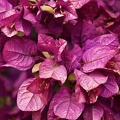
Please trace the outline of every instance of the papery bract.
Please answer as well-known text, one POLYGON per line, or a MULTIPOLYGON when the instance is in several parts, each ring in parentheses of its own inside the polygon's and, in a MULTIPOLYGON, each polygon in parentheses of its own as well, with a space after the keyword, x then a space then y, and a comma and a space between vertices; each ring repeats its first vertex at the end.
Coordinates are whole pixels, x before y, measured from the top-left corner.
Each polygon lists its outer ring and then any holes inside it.
POLYGON ((99 11, 98 6, 96 1, 92 0, 91 0, 86 4, 82 7, 82 8, 77 11, 79 18, 83 17, 83 19, 86 18, 92 21, 94 21, 94 17, 98 14, 99 11), (88 11, 89 11, 89 12, 88 13, 88 11))
POLYGON ((24 7, 24 13, 23 18, 28 21, 29 21, 33 24, 35 24, 37 22, 35 16, 35 14, 33 14, 31 9, 28 9, 24 7))
POLYGON ((31 81, 32 83, 34 79, 32 78, 30 78, 28 79, 22 83, 22 84, 19 89, 17 99, 17 104, 20 110, 21 109, 23 111, 37 111, 41 109, 43 107, 44 107, 45 104, 41 94, 35 94, 28 91, 27 88, 31 83, 31 81))
POLYGON ((90 72, 96 69, 100 68, 104 68, 108 61, 116 54, 117 54, 118 51, 119 50, 114 47, 105 46, 101 45, 96 45, 98 46, 93 46, 93 47, 85 51, 83 55, 83 60, 85 63, 83 66, 83 71, 86 72, 90 72))
POLYGON ((34 26, 36 33, 42 34, 46 34, 49 33, 48 28, 47 30, 47 25, 40 24, 37 22, 34 26))
POLYGON ((119 72, 120 68, 120 53, 117 54, 109 61, 107 66, 113 69, 114 70, 118 70, 119 72))
POLYGON ((20 3, 20 5, 27 6, 32 6, 32 3, 30 2, 34 1, 33 2, 37 0, 32 0, 27 1, 25 0, 21 0, 20 3))
POLYGON ((55 58, 59 61, 61 61, 62 60, 61 55, 67 45, 67 42, 63 39, 59 39, 59 40, 55 42, 56 48, 56 50, 54 47, 55 52, 54 53, 55 58), (57 51, 57 52, 56 53, 56 51, 57 51))
POLYGON ((120 1, 118 0, 110 0, 112 1, 107 1, 107 4, 112 7, 115 11, 119 11, 120 13, 120 7, 119 9, 120 1))
MULTIPOLYGON (((3 8, 6 10, 8 10, 12 8, 12 5, 6 0, 1 0, 0 3, 1 6, 5 6, 3 8)), ((2 11, 3 12, 2 8, 1 10, 0 8, 0 13, 2 11)))
POLYGON ((80 85, 82 87, 87 91, 91 90, 97 87, 102 84, 103 84, 107 81, 108 77, 105 76, 98 71, 95 71, 89 74, 86 74, 76 69, 74 72, 76 77, 76 79, 80 85))
POLYGON ((17 69, 21 70, 25 70, 30 69, 33 65, 35 61, 34 57, 33 57, 36 53, 37 52, 36 45, 34 42, 29 39, 22 37, 24 38, 17 37, 13 37, 15 38, 11 38, 9 41, 8 40, 4 46, 3 52, 3 56, 4 60, 8 63, 4 66, 11 66, 17 69))
POLYGON ((95 24, 90 21, 91 20, 87 20, 83 22, 81 34, 81 43, 83 46, 85 42, 89 39, 91 39, 95 37, 96 35, 96 33, 95 24), (89 29, 89 30, 88 31, 88 29, 89 29))
POLYGON ((9 25, 14 21, 17 16, 17 13, 16 15, 17 11, 18 10, 15 10, 11 4, 10 5, 9 1, 5 0, 1 0, 0 3, 0 27, 5 25, 9 25))
POLYGON ((48 120, 47 118, 49 105, 47 105, 41 112, 41 119, 48 120))
POLYGON ((78 103, 76 100, 76 98, 74 94, 71 94, 70 89, 69 89, 66 87, 61 87, 60 89, 55 95, 51 101, 49 110, 51 108, 52 108, 54 112, 55 115, 60 117, 61 118, 70 119, 74 120, 78 118, 81 114, 84 108, 84 104, 78 103))
POLYGON ((71 50, 64 50, 64 51, 61 55, 62 62, 65 66, 67 69, 68 73, 72 71, 76 68, 80 68, 81 64, 80 66, 80 62, 82 57, 82 52, 81 48, 77 45, 75 44, 74 48, 71 50))
POLYGON ((39 94, 43 92, 44 91, 44 87, 45 87, 44 85, 42 89, 41 88, 42 86, 39 86, 45 83, 45 79, 36 78, 36 80, 35 78, 27 88, 28 91, 34 94, 39 94))
POLYGON ((8 0, 9 3, 14 7, 18 5, 19 1, 20 0, 8 0))
POLYGON ((47 36, 43 34, 39 34, 38 37, 38 44, 37 45, 39 50, 41 51, 45 51, 50 53, 51 55, 53 52, 52 49, 53 51, 53 46, 55 46, 55 42, 53 38, 49 36, 47 36))
POLYGON ((96 45, 100 45, 100 44, 108 46, 111 46, 118 47, 119 43, 117 36, 116 36, 112 34, 104 34, 106 35, 102 35, 94 38, 95 39, 90 39, 86 41, 85 46, 85 50, 86 50, 96 45))
POLYGON ((101 120, 102 117, 104 112, 102 107, 98 104, 94 104, 86 106, 85 111, 84 109, 83 116, 84 120, 101 120))
POLYGON ((95 25, 89 20, 83 21, 81 18, 75 25, 73 28, 72 35, 71 33, 72 42, 73 44, 84 45, 84 43, 85 43, 87 39, 91 39, 95 37, 96 35, 95 25))
POLYGON ((0 31, 1 29, 0 38, 0 85, 1 83, 0 92, 0 120, 8 119, 25 120, 58 120, 56 119, 65 120, 115 120, 120 120, 120 104, 119 106, 120 98, 119 90, 120 84, 120 55, 119 51, 120 47, 120 0, 44 0, 0 0, 0 31), (19 109, 17 107, 15 103, 17 93, 18 91, 17 102, 19 109), (23 110, 25 114, 22 114, 23 110))
POLYGON ((54 51, 52 50, 54 49, 53 46, 55 47, 55 41, 52 37, 39 33, 38 36, 38 44, 37 45, 39 50, 43 52, 45 51, 49 53, 49 54, 53 54, 54 51))
POLYGON ((59 81, 63 84, 65 81, 67 77, 67 72, 66 68, 62 65, 56 66, 56 64, 54 60, 50 59, 46 59, 43 63, 40 64, 39 75, 40 78, 45 78, 43 79, 48 78, 52 78, 59 81))
POLYGON ((43 95, 47 90, 49 93, 50 89, 49 91, 50 83, 52 80, 51 79, 47 79, 35 78, 34 80, 27 88, 28 91, 34 93, 34 94, 38 94, 42 93, 43 95))
POLYGON ((25 33, 27 35, 29 35, 32 29, 32 24, 28 21, 24 19, 23 19, 20 18, 16 20, 15 25, 15 29, 18 31, 25 33))
POLYGON ((111 46, 118 47, 119 43, 118 37, 116 35, 112 34, 104 34, 106 35, 102 35, 93 39, 94 42, 98 42, 102 44, 103 45, 107 45, 111 46))
POLYGON ((1 23, 0 27, 7 26, 12 27, 10 26, 15 25, 13 23, 16 18, 18 15, 15 9, 11 9, 9 10, 8 10, 4 12, 0 13, 0 17, 1 23))
POLYGON ((40 111, 36 111, 32 113, 32 120, 40 120, 41 116, 41 111, 39 110, 40 111))
POLYGON ((65 20, 63 21, 74 20, 72 19, 77 19, 77 14, 75 9, 72 3, 68 0, 58 0, 56 4, 58 7, 61 6, 60 10, 61 9, 60 11, 60 13, 57 13, 56 11, 55 15, 56 19, 58 15, 60 17, 61 16, 65 16, 65 20), (65 11, 63 12, 61 12, 61 11, 65 11))
POLYGON ((75 86, 75 92, 76 100, 80 103, 85 103, 87 100, 86 96, 87 96, 85 92, 80 85, 78 81, 77 82, 75 86))
POLYGON ((72 4, 73 4, 76 9, 79 9, 91 0, 70 0, 72 4))
POLYGON ((57 58, 55 59, 58 59, 59 62, 61 59, 61 54, 65 48, 67 44, 68 43, 64 40, 63 39, 55 40, 51 37, 43 34, 39 34, 38 37, 38 44, 37 45, 39 50, 43 52, 47 52, 51 55, 53 55, 57 58))
POLYGON ((112 74, 110 75, 109 73, 108 81, 103 85, 103 89, 101 93, 101 96, 107 98, 113 96, 113 95, 118 93, 119 89, 118 85, 117 84, 115 76, 112 74))
POLYGON ((98 86, 98 87, 88 92, 88 101, 89 103, 93 103, 97 102, 98 98, 100 95, 102 91, 102 86, 98 86))
POLYGON ((18 32, 13 28, 7 27, 6 26, 1 29, 1 30, 7 37, 11 37, 15 36, 18 32))
POLYGON ((108 29, 115 34, 117 34, 119 37, 120 35, 119 31, 120 27, 119 23, 120 21, 120 16, 118 16, 115 21, 116 22, 112 22, 114 23, 110 26, 108 26, 108 29))
POLYGON ((104 116, 105 120, 115 120, 113 116, 110 111, 108 111, 104 110, 104 116))
POLYGON ((49 22, 48 29, 50 32, 51 33, 57 36, 59 36, 63 31, 63 30, 62 26, 58 25, 61 23, 62 25, 63 20, 61 19, 53 19, 49 22))

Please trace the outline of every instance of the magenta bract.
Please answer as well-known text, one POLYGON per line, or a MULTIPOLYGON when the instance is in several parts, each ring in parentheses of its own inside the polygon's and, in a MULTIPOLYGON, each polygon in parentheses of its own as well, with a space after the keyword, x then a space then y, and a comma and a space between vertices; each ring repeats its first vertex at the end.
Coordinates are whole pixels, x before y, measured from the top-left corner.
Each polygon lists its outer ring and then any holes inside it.
POLYGON ((56 62, 51 59, 46 59, 42 64, 41 62, 39 73, 39 77, 41 78, 45 78, 43 79, 48 78, 52 78, 56 80, 61 82, 63 84, 65 81, 67 77, 67 73, 66 69, 63 65, 57 66, 57 63, 54 63, 56 62))
POLYGON ((32 78, 29 79, 23 82, 19 89, 18 93, 17 102, 19 108, 24 111, 37 111, 41 109, 43 106, 44 108, 45 103, 44 105, 44 101, 41 94, 35 94, 28 91, 27 88, 31 83, 34 79, 32 78))
POLYGON ((87 91, 91 90, 97 87, 102 84, 106 83, 106 82, 108 78, 108 77, 103 75, 98 71, 91 72, 89 75, 88 73, 88 75, 78 70, 76 70, 74 71, 76 78, 76 79, 80 85, 82 87, 87 91))
POLYGON ((70 119, 77 119, 79 117, 82 112, 84 108, 84 104, 83 103, 79 103, 77 102, 74 94, 71 94, 70 90, 68 88, 64 87, 62 87, 56 94, 51 101, 50 109, 51 111, 51 107, 52 108, 55 115, 61 117, 61 118, 70 119))
POLYGON ((95 46, 94 46, 84 52, 83 57, 84 64, 83 67, 83 71, 86 72, 90 72, 96 69, 100 68, 104 68, 107 63, 107 61, 108 63, 110 59, 113 58, 114 55, 117 54, 118 51, 119 50, 114 47, 111 47, 103 45, 97 45, 95 46))
POLYGON ((13 120, 66 120, 120 120, 120 95, 119 91, 120 87, 120 0, 44 0, 0 0, 0 77, 0 120, 8 119, 13 120), (16 97, 17 99, 17 105, 16 102, 16 97))
POLYGON ((6 62, 8 63, 4 65, 6 66, 11 66, 20 70, 25 70, 29 69, 33 66, 35 62, 34 55, 35 55, 37 51, 35 42, 30 40, 31 39, 17 37, 13 37, 15 38, 11 38, 9 41, 8 40, 4 46, 3 53, 3 57, 5 61, 6 62))

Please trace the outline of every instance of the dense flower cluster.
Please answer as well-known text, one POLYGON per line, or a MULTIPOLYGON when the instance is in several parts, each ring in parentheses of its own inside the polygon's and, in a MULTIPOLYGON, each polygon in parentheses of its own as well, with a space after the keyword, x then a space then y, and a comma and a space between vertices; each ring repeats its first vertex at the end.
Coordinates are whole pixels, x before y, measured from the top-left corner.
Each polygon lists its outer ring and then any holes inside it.
POLYGON ((0 58, 0 104, 1 112, 0 119, 5 120, 9 119, 14 120, 59 120, 120 120, 120 95, 119 91, 120 85, 120 6, 120 0, 49 0, 51 1, 43 0, 0 0, 0 58), (17 97, 17 103, 16 100, 16 95, 17 97))

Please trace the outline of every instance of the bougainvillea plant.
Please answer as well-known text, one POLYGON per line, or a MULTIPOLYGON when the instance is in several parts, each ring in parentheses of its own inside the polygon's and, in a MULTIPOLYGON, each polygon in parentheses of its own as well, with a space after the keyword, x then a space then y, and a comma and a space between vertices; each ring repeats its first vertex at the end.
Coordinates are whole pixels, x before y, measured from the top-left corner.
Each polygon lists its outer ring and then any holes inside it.
POLYGON ((120 120, 120 94, 119 90, 120 86, 120 0, 0 0, 0 30, 1 28, 0 37, 0 113, 0 120, 120 120))

